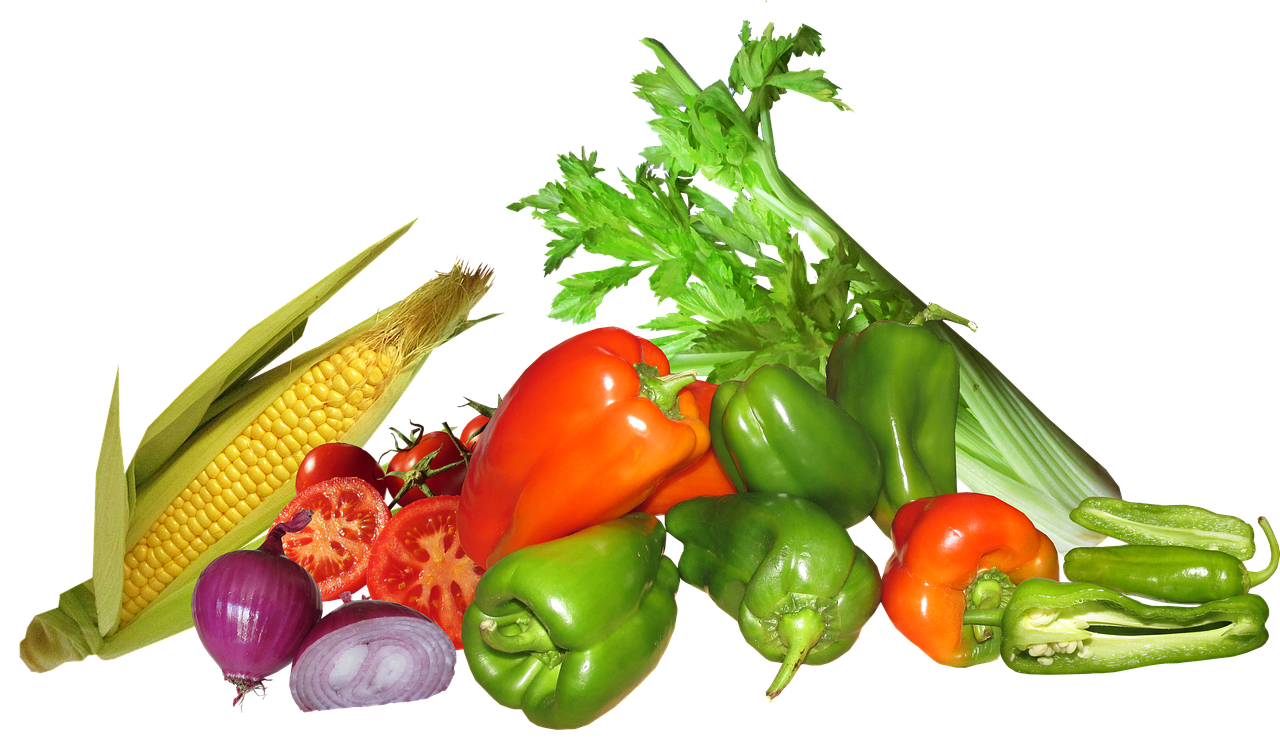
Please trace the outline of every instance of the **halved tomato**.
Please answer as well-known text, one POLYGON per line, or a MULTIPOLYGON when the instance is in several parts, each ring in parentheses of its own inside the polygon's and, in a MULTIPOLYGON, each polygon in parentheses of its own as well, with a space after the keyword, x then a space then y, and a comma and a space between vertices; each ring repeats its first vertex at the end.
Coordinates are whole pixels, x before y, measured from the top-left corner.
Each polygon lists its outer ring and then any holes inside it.
POLYGON ((448 634, 457 649, 462 649, 461 630, 463 613, 473 600, 476 585, 484 571, 462 551, 457 538, 457 522, 458 496, 433 496, 416 501, 397 512, 375 542, 369 566, 367 580, 370 595, 375 599, 400 603, 427 615, 448 634))
POLYGON ((390 521, 390 513, 378 490, 362 479, 338 477, 320 482, 299 493, 277 518, 276 523, 287 520, 304 508, 313 510, 312 520, 302 531, 284 536, 283 543, 286 556, 303 566, 318 583, 324 601, 337 600, 344 591, 354 593, 365 586, 367 566, 374 541, 390 521))

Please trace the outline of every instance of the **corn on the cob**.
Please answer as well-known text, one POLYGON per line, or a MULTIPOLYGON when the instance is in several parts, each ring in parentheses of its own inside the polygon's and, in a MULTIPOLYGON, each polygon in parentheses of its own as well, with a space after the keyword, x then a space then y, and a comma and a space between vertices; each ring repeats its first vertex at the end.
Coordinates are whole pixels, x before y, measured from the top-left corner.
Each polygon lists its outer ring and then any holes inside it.
POLYGON ((126 472, 121 464, 115 394, 99 468, 99 508, 95 524, 95 578, 63 594, 58 608, 35 617, 21 646, 22 657, 31 669, 41 671, 92 653, 110 659, 190 627, 190 592, 200 571, 218 555, 243 546, 264 530, 293 495, 293 476, 306 453, 321 443, 343 440, 359 444, 371 436, 432 349, 473 324, 466 315, 487 289, 491 272, 454 267, 391 308, 313 350, 254 378, 252 372, 282 350, 280 338, 293 339, 310 313, 404 231, 407 226, 352 261, 250 332, 200 378, 213 378, 214 388, 198 379, 153 425, 126 472))
POLYGON ((229 443, 171 503, 125 557, 124 601, 120 618, 125 625, 151 602, 193 562, 295 474, 307 452, 323 443, 341 440, 355 422, 381 394, 386 375, 398 364, 398 348, 375 351, 362 345, 348 345, 308 370, 229 443))

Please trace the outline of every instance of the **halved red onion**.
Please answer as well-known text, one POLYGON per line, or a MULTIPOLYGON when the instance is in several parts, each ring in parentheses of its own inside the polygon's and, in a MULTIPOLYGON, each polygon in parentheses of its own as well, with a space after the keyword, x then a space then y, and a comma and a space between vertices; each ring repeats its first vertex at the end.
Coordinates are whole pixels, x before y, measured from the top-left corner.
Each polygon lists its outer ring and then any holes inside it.
POLYGON ((320 620, 303 641, 290 673, 290 687, 294 700, 303 711, 377 705, 425 699, 446 689, 454 674, 457 653, 450 639, 437 624, 417 611, 396 603, 372 600, 353 601, 349 593, 343 593, 343 604, 320 620))

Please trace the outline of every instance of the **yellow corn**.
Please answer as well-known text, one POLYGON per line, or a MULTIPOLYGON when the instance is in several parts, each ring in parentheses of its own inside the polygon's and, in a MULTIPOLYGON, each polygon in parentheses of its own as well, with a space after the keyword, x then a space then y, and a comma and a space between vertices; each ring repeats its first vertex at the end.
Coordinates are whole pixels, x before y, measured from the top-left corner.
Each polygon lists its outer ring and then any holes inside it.
POLYGON ((322 444, 340 440, 381 393, 386 374, 395 366, 399 354, 394 344, 377 351, 364 343, 349 345, 311 367, 232 441, 175 498, 125 557, 124 598, 119 619, 124 625, 151 603, 182 571, 294 475, 308 451, 322 444))

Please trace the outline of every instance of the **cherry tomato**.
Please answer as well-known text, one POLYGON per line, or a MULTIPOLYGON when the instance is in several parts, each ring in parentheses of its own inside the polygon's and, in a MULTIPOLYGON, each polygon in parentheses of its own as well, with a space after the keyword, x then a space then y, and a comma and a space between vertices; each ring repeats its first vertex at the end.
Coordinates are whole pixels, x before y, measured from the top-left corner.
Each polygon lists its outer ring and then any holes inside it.
POLYGON ((490 421, 490 416, 482 414, 474 417, 465 425, 461 432, 459 441, 469 450, 473 448, 480 435, 490 421))
POLYGON ((286 535, 282 540, 286 556, 304 567, 319 584, 323 601, 337 600, 344 591, 354 593, 365 586, 367 568, 374 541, 390 520, 390 513, 380 493, 370 484, 360 479, 341 477, 323 481, 300 492, 276 519, 276 524, 287 520, 305 507, 314 511, 311 522, 298 533, 286 535))
POLYGON ((369 593, 375 599, 400 603, 427 615, 448 634, 457 649, 462 649, 461 630, 463 613, 473 600, 476 585, 484 570, 465 555, 458 542, 456 530, 459 496, 436 496, 418 501, 400 510, 375 541, 368 572, 369 593))
POLYGON ((304 458, 296 474, 295 489, 300 492, 322 481, 337 477, 355 477, 370 483, 381 496, 385 496, 387 489, 387 481, 378 461, 361 447, 345 443, 325 443, 311 450, 304 458))
MULTIPOLYGON (((413 445, 397 452, 388 464, 388 471, 416 473, 420 476, 408 478, 408 482, 413 486, 400 497, 399 504, 405 506, 428 496, 418 486, 424 483, 433 495, 456 495, 460 493, 467 468, 457 443, 448 433, 441 431, 422 434, 413 445), (430 477, 425 477, 426 471, 436 471, 451 464, 458 465, 430 477), (425 468, 417 465, 433 452, 438 452, 425 468)), ((388 489, 394 498, 405 484, 405 478, 388 475, 386 479, 388 489)))

